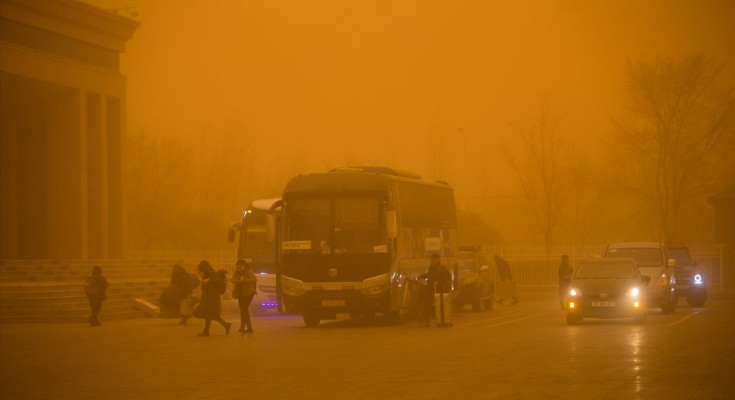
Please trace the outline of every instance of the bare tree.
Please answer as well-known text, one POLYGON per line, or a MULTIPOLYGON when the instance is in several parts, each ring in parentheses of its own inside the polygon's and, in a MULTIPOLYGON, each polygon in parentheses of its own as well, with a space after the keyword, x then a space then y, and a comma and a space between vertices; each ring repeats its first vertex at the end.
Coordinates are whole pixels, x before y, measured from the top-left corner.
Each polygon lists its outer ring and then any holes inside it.
POLYGON ((572 182, 569 178, 569 172, 571 156, 571 145, 558 130, 560 119, 559 114, 553 110, 548 97, 542 100, 539 111, 532 117, 512 124, 518 139, 517 143, 506 141, 501 143, 500 151, 516 175, 517 181, 527 203, 530 214, 543 235, 546 245, 552 244, 555 231, 568 200, 569 193, 572 182))
POLYGON ((698 197, 708 194, 719 186, 722 178, 720 174, 727 160, 726 149, 731 147, 735 131, 735 106, 732 87, 720 87, 717 82, 722 66, 702 54, 678 57, 659 57, 651 61, 642 58, 628 63, 625 70, 627 88, 626 115, 614 120, 615 130, 613 135, 615 168, 618 186, 626 193, 640 200, 651 216, 662 240, 680 240, 682 211, 685 205, 698 197))

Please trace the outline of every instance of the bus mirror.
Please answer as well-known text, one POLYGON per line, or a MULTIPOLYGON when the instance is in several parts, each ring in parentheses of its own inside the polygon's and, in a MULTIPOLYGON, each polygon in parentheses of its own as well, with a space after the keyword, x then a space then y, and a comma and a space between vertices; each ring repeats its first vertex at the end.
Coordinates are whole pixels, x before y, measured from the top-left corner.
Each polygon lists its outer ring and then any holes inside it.
POLYGON ((266 216, 266 221, 267 239, 270 243, 271 242, 275 240, 276 232, 276 215, 272 213, 268 213, 266 216))
POLYGON ((234 228, 229 228, 227 234, 227 239, 229 243, 230 243, 234 242, 236 233, 234 228))
POLYGON ((388 238, 395 239, 398 235, 398 230, 397 215, 395 210, 387 210, 386 213, 386 226, 388 238))

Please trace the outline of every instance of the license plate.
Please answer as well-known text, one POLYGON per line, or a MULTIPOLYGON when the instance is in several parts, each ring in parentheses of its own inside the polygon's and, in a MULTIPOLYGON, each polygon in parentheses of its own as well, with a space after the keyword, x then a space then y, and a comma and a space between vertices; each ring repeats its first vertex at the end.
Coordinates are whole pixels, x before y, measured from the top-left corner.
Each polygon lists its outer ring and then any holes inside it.
POLYGON ((336 307, 345 306, 347 302, 343 299, 330 299, 328 300, 322 300, 322 306, 327 307, 336 307))
POLYGON ((614 301, 592 301, 592 307, 614 307, 616 306, 616 302, 614 301))

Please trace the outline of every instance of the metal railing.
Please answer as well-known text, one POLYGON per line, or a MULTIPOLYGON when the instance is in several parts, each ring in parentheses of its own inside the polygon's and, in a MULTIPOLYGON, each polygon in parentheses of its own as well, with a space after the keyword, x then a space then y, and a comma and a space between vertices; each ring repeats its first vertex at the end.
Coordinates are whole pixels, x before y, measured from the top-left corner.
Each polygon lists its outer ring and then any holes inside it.
MULTIPOLYGON (((489 245, 481 247, 481 252, 490 266, 494 267, 493 256, 497 254, 505 259, 510 263, 512 272, 519 287, 536 287, 541 288, 556 287, 558 283, 557 272, 561 257, 565 254, 569 255, 572 265, 578 258, 590 258, 599 257, 605 248, 606 244, 590 244, 586 245, 489 245)), ((185 260, 194 263, 204 259, 210 262, 215 269, 223 268, 229 271, 233 270, 236 257, 236 249, 194 250, 139 250, 130 252, 130 258, 137 259, 170 260, 185 260)), ((722 261, 723 245, 716 243, 695 243, 689 245, 690 253, 693 260, 697 262, 698 267, 702 272, 710 288, 721 288, 722 282, 722 261)))

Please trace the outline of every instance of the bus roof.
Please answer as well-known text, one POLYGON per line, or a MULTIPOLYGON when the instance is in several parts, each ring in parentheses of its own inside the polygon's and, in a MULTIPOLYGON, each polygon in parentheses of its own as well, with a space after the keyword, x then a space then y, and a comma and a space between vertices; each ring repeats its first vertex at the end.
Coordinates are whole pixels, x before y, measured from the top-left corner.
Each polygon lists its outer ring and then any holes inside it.
POLYGON ((312 193, 363 192, 386 192, 390 187, 391 181, 399 181, 452 189, 445 183, 436 183, 423 180, 415 174, 383 167, 352 167, 335 169, 328 172, 300 175, 291 179, 284 188, 284 196, 312 193))
POLYGON ((250 208, 254 208, 260 210, 268 211, 273 204, 278 201, 282 199, 279 198, 273 198, 269 199, 261 199, 253 200, 250 206, 250 208))

